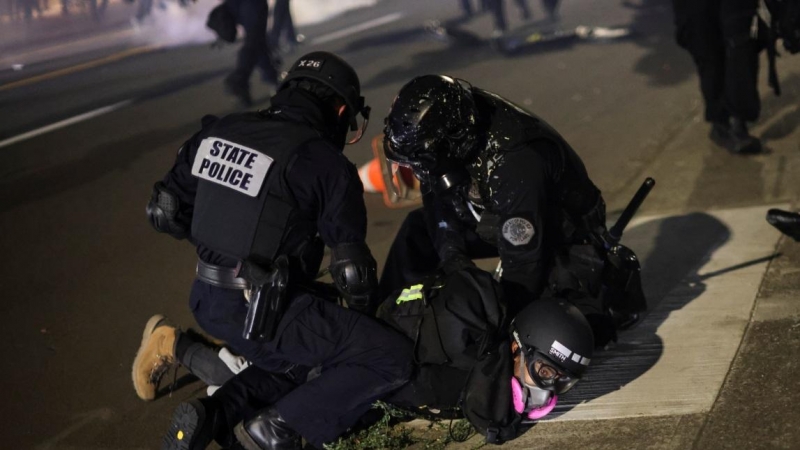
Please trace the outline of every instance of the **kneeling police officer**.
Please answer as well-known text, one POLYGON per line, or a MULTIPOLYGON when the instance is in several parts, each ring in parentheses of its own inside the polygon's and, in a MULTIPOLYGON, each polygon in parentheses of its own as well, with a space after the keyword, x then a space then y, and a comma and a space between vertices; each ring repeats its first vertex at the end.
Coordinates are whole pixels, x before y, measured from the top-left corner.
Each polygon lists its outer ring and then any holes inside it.
POLYGON ((638 261, 631 251, 617 244, 606 228, 605 204, 600 191, 590 179, 581 159, 559 133, 542 119, 494 93, 470 85, 465 81, 439 75, 426 75, 415 78, 402 87, 394 100, 385 123, 384 153, 389 165, 409 167, 421 182, 424 207, 413 211, 407 216, 390 250, 380 282, 381 296, 422 278, 440 266, 448 270, 472 264, 472 258, 500 257, 503 287, 508 297, 511 314, 517 313, 547 287, 573 300, 595 329, 597 345, 602 346, 615 337, 616 328, 630 325, 646 307, 641 290, 638 261), (608 279, 623 280, 615 289, 607 290, 604 285, 608 279), (600 295, 614 291, 615 297, 600 295))
MULTIPOLYGON (((289 371, 293 365, 272 357, 276 348, 263 344, 275 335, 287 300, 295 297, 313 282, 320 268, 325 244, 332 249, 330 271, 337 287, 351 309, 369 311, 377 281, 376 264, 365 242, 367 222, 362 186, 355 167, 343 154, 349 131, 359 131, 350 144, 359 140, 368 122, 369 109, 360 93, 360 82, 354 69, 335 54, 314 51, 297 59, 266 110, 203 118, 202 129, 182 145, 172 169, 155 186, 146 212, 154 228, 179 239, 186 239, 196 246, 198 256, 197 275, 191 290, 190 306, 197 322, 205 332, 222 341, 252 363, 270 370, 289 371), (359 114, 364 120, 360 131, 356 120, 359 114), (251 293, 250 310, 244 293, 251 293), (269 330, 258 327, 267 323, 269 330)), ((193 372, 191 362, 186 360, 186 347, 192 344, 185 334, 151 320, 133 366, 133 383, 140 398, 152 399, 162 373, 177 360, 193 372)), ((316 317, 320 328, 335 326, 324 317, 316 317)))

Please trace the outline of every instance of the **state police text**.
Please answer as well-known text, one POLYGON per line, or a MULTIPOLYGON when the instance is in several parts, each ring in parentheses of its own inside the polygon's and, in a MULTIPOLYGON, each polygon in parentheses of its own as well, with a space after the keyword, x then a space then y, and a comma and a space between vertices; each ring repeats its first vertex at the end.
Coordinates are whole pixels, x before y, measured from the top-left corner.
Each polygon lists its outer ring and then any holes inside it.
POLYGON ((203 159, 199 169, 200 174, 207 170, 206 174, 210 177, 245 190, 249 190, 249 186, 253 175, 242 171, 237 166, 249 169, 253 169, 253 164, 260 155, 256 153, 215 140, 209 152, 210 156, 203 159), (212 161, 212 157, 216 158, 220 161, 212 161))

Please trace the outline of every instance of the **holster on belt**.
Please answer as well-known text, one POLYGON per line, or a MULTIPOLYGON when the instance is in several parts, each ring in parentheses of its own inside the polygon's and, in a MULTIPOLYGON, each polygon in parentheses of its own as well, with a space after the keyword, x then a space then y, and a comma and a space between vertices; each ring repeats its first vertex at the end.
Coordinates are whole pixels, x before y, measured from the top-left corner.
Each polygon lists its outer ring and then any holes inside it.
POLYGON ((250 302, 243 332, 244 339, 256 341, 269 341, 273 339, 288 302, 286 293, 288 284, 289 273, 288 260, 285 256, 281 256, 269 267, 265 267, 247 260, 242 263, 237 275, 250 283, 250 302))

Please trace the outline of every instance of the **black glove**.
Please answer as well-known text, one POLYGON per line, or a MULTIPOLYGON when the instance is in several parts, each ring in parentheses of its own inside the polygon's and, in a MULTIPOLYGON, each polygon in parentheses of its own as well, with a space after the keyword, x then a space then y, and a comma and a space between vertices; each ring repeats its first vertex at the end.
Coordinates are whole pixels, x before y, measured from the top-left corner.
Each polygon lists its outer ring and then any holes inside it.
POLYGON ((455 272, 469 268, 475 268, 476 266, 474 262, 470 258, 465 255, 461 254, 456 254, 444 260, 439 266, 439 269, 443 272, 445 276, 449 275, 455 272))
POLYGON ((268 270, 260 264, 253 263, 252 261, 247 260, 240 263, 237 268, 236 276, 244 279, 251 285, 255 287, 261 287, 271 282, 274 276, 272 269, 268 270))
POLYGON ((373 305, 374 292, 377 285, 377 264, 366 244, 362 243, 354 243, 340 244, 333 248, 330 269, 331 275, 337 288, 347 302, 349 308, 366 312, 370 311, 373 305))

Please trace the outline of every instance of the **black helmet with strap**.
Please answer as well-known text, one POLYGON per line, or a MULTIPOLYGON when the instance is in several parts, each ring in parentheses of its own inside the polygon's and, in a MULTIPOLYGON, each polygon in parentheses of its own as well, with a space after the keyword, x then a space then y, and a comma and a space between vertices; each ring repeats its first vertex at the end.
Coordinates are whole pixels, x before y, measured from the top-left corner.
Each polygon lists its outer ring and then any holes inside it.
POLYGON ((289 81, 301 78, 311 79, 321 83, 333 90, 343 99, 347 107, 351 131, 358 130, 356 115, 361 114, 365 121, 361 131, 358 136, 359 139, 366 128, 369 118, 370 107, 365 104, 365 98, 361 96, 359 79, 357 73, 348 63, 338 56, 329 52, 315 51, 302 56, 294 63, 281 83, 279 90, 284 88, 289 81))
POLYGON ((592 330, 587 320, 577 307, 565 300, 554 298, 542 298, 532 302, 516 315, 512 322, 512 331, 515 339, 524 352, 530 354, 537 353, 571 376, 577 378, 582 376, 590 363, 594 347, 594 339, 592 330))
POLYGON ((463 81, 440 75, 424 75, 413 79, 401 88, 393 102, 385 122, 384 151, 388 160, 410 167, 423 182, 427 178, 433 181, 443 175, 463 167, 475 153, 477 137, 476 123, 477 111, 470 88, 462 85, 463 81))

